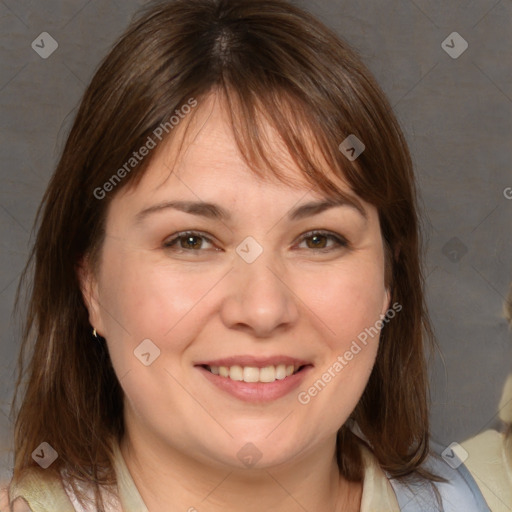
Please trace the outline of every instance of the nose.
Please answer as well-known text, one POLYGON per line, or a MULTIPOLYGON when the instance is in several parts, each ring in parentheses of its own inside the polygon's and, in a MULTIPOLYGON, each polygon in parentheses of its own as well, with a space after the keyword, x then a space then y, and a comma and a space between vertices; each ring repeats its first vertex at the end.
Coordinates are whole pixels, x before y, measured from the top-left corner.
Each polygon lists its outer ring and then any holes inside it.
POLYGON ((244 331, 257 338, 267 338, 275 335, 276 331, 285 331, 295 325, 299 317, 298 298, 286 280, 285 272, 265 250, 253 263, 247 263, 241 258, 235 258, 234 264, 235 268, 228 274, 229 281, 225 297, 222 303, 221 312, 222 321, 228 328, 244 331))

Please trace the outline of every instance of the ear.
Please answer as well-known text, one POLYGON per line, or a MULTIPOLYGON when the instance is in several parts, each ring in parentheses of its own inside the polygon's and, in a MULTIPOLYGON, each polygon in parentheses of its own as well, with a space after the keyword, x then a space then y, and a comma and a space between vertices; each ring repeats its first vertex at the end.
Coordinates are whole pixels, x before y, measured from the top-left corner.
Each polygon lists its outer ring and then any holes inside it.
POLYGON ((388 288, 385 288, 383 300, 383 308, 381 312, 382 315, 385 315, 388 310, 389 310, 391 297, 391 290, 388 286, 388 288))
POLYGON ((391 299, 393 282, 393 268, 398 259, 400 252, 400 246, 398 243, 394 251, 393 251, 385 241, 384 246, 384 251, 385 253, 384 257, 385 261, 384 266, 384 287, 383 302, 381 314, 385 315, 389 308, 391 299))
POLYGON ((97 279, 92 269, 88 258, 85 256, 79 260, 76 269, 84 302, 89 313, 89 321, 92 326, 97 331, 98 335, 102 335, 104 332, 104 326, 101 313, 98 290, 98 284, 97 279))

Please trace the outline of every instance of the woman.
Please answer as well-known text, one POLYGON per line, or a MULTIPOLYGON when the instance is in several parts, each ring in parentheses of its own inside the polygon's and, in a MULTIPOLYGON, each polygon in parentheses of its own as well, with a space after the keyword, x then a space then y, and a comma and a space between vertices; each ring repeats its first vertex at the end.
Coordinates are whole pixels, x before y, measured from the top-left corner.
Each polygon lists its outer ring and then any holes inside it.
POLYGON ((104 61, 86 91, 60 161, 43 200, 40 226, 32 257, 35 275, 22 347, 35 342, 16 428, 14 472, 8 499, 22 501, 33 510, 203 510, 332 511, 447 510, 487 510, 463 469, 453 470, 430 449, 425 351, 434 345, 423 296, 413 172, 407 146, 389 104, 366 68, 344 42, 305 12, 281 0, 181 0, 154 4, 140 14, 104 61))

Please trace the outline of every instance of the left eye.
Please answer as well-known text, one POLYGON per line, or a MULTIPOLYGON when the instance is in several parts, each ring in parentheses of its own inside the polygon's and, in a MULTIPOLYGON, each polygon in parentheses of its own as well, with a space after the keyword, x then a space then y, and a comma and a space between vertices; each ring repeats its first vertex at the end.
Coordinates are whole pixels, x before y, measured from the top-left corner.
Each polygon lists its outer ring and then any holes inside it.
POLYGON ((327 251, 341 247, 346 247, 348 244, 347 240, 340 236, 338 236, 328 232, 317 231, 315 232, 309 232, 302 236, 300 243, 306 242, 307 248, 312 249, 318 249, 322 250, 327 251), (327 243, 330 241, 334 243, 334 248, 332 245, 328 248, 327 243))

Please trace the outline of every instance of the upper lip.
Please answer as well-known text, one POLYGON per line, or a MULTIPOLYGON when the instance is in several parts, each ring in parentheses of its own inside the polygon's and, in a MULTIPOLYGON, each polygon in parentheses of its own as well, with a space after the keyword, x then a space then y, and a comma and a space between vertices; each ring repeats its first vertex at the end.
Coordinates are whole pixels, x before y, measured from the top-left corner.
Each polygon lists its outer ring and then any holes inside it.
POLYGON ((217 367, 222 366, 226 367, 237 366, 263 368, 269 366, 275 366, 280 364, 291 365, 298 367, 313 364, 308 361, 288 356, 282 355, 263 357, 259 357, 247 355, 243 355, 211 360, 205 360, 194 364, 197 366, 215 366, 217 367))

